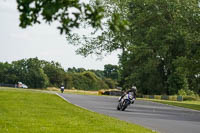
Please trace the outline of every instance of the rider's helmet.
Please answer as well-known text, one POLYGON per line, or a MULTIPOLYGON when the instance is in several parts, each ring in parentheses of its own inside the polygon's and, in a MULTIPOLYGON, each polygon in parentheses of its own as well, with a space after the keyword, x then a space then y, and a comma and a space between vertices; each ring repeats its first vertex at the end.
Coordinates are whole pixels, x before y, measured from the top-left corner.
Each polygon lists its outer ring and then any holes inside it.
POLYGON ((131 91, 132 89, 135 93, 137 90, 136 86, 132 86, 131 89, 131 91))

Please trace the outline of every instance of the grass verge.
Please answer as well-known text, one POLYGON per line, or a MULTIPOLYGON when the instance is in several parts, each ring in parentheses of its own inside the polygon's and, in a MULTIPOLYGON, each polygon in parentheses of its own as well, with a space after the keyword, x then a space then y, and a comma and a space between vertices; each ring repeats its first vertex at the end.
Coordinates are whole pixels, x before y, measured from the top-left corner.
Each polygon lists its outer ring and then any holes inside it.
POLYGON ((0 133, 120 133, 124 132, 135 133, 150 133, 154 132, 148 129, 147 129, 140 126, 129 123, 110 117, 100 114, 88 111, 84 109, 75 106, 65 101, 57 96, 57 95, 32 91, 12 89, 0 89, 0 133))
POLYGON ((139 98, 142 100, 147 100, 160 103, 165 104, 176 106, 181 107, 192 109, 200 111, 200 101, 181 101, 183 102, 176 101, 162 100, 153 99, 149 99, 139 98))

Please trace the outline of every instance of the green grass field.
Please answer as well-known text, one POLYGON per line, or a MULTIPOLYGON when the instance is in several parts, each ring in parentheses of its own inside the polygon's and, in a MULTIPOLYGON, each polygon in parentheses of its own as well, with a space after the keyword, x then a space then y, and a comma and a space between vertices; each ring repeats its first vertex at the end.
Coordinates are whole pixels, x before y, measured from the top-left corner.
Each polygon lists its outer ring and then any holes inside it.
POLYGON ((0 133, 122 133, 126 132, 133 133, 150 133, 154 132, 148 129, 147 129, 140 126, 129 123, 110 117, 100 114, 88 111, 84 109, 75 106, 65 101, 56 95, 54 94, 43 93, 39 92, 20 89, 0 89, 0 133))
POLYGON ((175 106, 187 108, 191 109, 198 110, 200 111, 200 101, 181 101, 183 102, 175 101, 164 100, 150 99, 143 99, 142 97, 142 100, 149 100, 155 102, 166 104, 175 106))

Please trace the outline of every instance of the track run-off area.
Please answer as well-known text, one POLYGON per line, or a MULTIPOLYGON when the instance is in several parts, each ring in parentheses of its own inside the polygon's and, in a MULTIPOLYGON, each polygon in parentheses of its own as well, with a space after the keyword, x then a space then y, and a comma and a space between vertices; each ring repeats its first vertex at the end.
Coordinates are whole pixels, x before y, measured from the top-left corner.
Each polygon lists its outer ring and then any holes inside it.
POLYGON ((149 128, 158 132, 165 133, 200 133, 200 111, 197 111, 189 109, 178 107, 162 104, 149 101, 140 100, 136 100, 135 103, 130 106, 124 111, 119 111, 116 109, 118 102, 118 98, 116 97, 100 96, 86 95, 70 94, 62 93, 57 94, 69 102, 76 105, 91 111, 97 112, 103 114, 110 116, 129 122, 141 125, 147 128, 149 128))

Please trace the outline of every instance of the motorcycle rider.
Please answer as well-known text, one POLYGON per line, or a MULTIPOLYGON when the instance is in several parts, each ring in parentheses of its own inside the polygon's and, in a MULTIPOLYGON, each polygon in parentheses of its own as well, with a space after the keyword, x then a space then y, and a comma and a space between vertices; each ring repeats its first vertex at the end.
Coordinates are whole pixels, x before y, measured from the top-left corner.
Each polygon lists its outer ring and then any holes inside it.
MULTIPOLYGON (((120 103, 121 100, 125 95, 131 93, 129 94, 133 95, 133 96, 136 100, 136 93, 137 89, 136 86, 132 86, 131 89, 130 89, 124 93, 121 97, 119 101, 120 103)), ((134 103, 133 101, 132 104, 134 103)))
POLYGON ((64 91, 64 85, 61 85, 60 89, 62 94, 64 91))

